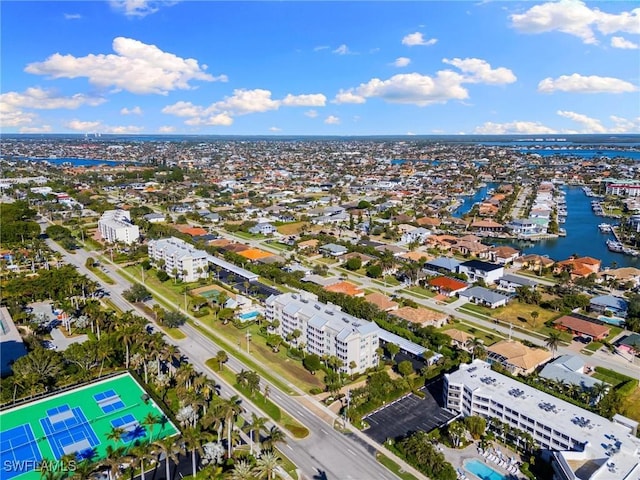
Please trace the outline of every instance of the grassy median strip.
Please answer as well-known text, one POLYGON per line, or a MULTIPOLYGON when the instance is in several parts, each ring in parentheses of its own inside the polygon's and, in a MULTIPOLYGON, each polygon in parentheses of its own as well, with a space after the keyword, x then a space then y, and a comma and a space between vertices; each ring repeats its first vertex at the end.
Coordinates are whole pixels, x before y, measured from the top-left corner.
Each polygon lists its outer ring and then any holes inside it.
POLYGON ((108 284, 109 285, 114 285, 115 281, 112 279, 104 272, 99 268, 95 267, 89 267, 89 270, 93 273, 104 282, 108 284))
POLYGON ((267 398, 260 392, 255 392, 252 394, 245 388, 236 382, 236 374, 226 366, 220 371, 218 362, 216 358, 210 358, 204 363, 220 376, 235 389, 251 400, 251 402, 263 411, 274 421, 280 424, 296 438, 300 439, 305 438, 309 435, 309 430, 299 422, 267 398))
POLYGON ((415 476, 410 473, 404 471, 401 467, 388 457, 380 453, 377 453, 376 456, 377 461, 383 465, 397 476, 404 480, 418 480, 415 476))

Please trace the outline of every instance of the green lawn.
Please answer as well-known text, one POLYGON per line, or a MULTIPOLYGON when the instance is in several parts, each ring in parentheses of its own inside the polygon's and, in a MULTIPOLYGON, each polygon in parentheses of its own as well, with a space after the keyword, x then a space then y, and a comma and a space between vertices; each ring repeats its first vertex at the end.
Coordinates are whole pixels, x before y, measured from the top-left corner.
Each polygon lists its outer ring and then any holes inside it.
POLYGON ((108 275, 99 268, 97 267, 93 267, 89 268, 96 276, 106 283, 110 285, 114 285, 115 283, 108 275))
POLYGON ((489 346, 497 342, 506 338, 498 332, 487 332, 481 328, 466 323, 460 322, 455 322, 445 326, 440 330, 443 332, 450 329, 455 329, 466 332, 483 341, 485 346, 489 346))
MULTIPOLYGON (((147 438, 153 441, 179 432, 152 399, 143 402, 142 397, 146 392, 128 372, 117 376, 84 386, 37 401, 3 411, 0 415, 0 422, 3 440, 17 439, 22 431, 30 431, 33 439, 31 445, 36 448, 44 459, 50 460, 59 459, 64 452, 59 442, 53 440, 61 435, 52 435, 45 430, 41 420, 48 419, 48 428, 56 423, 55 416, 70 415, 71 413, 82 426, 85 433, 77 436, 87 439, 96 452, 95 461, 106 457, 107 446, 121 446, 130 447, 134 440, 124 437, 116 442, 107 438, 115 422, 126 422, 125 415, 131 415, 134 421, 142 427, 137 432, 137 439, 147 438), (118 396, 122 405, 117 409, 105 411, 94 396, 111 390, 118 396), (142 423, 148 412, 166 420, 152 426, 144 426, 142 423), (66 413, 55 414, 52 410, 67 406, 66 413), (95 434, 94 439, 87 435, 95 434), (21 430, 11 432, 13 428, 21 430)), ((33 470, 34 464, 31 469, 27 468, 25 472, 12 478, 16 480, 37 480, 42 478, 40 472, 33 470)), ((3 459, 28 460, 23 454, 16 458, 10 452, 7 456, 3 451, 3 459)), ((78 444, 78 448, 86 448, 83 444, 78 444)))
POLYGON ((378 452, 376 456, 377 461, 379 462, 401 479, 406 480, 418 480, 415 476, 410 473, 406 472, 396 463, 388 457, 378 452))
POLYGON ((436 296, 436 293, 429 289, 426 289, 419 286, 412 286, 402 291, 407 291, 417 295, 420 296, 431 298, 436 296))
POLYGON ((313 375, 304 368, 301 363, 288 357, 285 348, 281 347, 279 352, 273 352, 272 348, 266 345, 266 339, 259 334, 257 324, 247 327, 251 335, 250 355, 246 355, 246 329, 238 329, 231 323, 226 325, 218 321, 210 321, 206 323, 201 319, 197 319, 201 325, 196 327, 215 341, 217 336, 223 338, 232 346, 234 356, 238 357, 251 368, 289 394, 296 393, 288 386, 269 373, 274 372, 290 383, 307 392, 314 388, 323 388, 322 375, 318 374, 313 375), (204 328, 203 323, 215 331, 215 336, 208 328, 204 328))

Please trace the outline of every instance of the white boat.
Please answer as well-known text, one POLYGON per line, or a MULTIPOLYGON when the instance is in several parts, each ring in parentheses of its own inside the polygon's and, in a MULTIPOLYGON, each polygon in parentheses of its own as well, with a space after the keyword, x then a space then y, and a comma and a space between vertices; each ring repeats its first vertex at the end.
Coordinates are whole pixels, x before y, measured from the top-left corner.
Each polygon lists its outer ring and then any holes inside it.
POLYGON ((610 251, 617 252, 622 252, 624 251, 624 247, 622 243, 610 239, 606 241, 607 247, 610 251))
POLYGON ((610 224, 604 223, 602 223, 598 225, 598 229, 603 233, 608 233, 612 231, 612 227, 610 224))

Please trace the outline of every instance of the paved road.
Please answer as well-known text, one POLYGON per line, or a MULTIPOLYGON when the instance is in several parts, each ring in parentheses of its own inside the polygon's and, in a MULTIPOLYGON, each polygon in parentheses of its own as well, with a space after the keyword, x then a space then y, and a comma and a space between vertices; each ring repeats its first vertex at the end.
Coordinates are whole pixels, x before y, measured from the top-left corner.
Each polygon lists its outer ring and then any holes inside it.
MULTIPOLYGON (((309 437, 303 440, 290 439, 283 449, 284 453, 296 464, 304 478, 311 479, 322 474, 327 480, 396 479, 395 475, 374 459, 375 448, 381 448, 365 437, 361 432, 345 435, 335 430, 304 404, 310 402, 315 404, 314 409, 319 409, 329 416, 334 415, 309 397, 302 396, 292 397, 282 392, 274 385, 270 384, 271 399, 308 428, 311 433, 309 437)), ((188 337, 182 341, 166 336, 167 341, 179 347, 196 369, 214 378, 221 387, 221 395, 226 398, 237 393, 203 363, 214 355, 217 350, 224 348, 230 356, 226 367, 236 371, 249 368, 233 357, 233 349, 226 346, 222 347, 217 345, 188 323, 181 329, 188 337)), ((107 286, 85 266, 86 259, 93 255, 81 248, 73 254, 68 253, 55 242, 48 240, 50 248, 63 254, 67 262, 76 266, 80 272, 102 284, 114 305, 123 311, 134 310, 139 314, 148 318, 143 311, 138 310, 122 297, 122 292, 130 287, 130 282, 117 273, 112 265, 106 266, 109 275, 117 284, 107 286)), ((260 411, 247 401, 242 403, 247 412, 267 417, 265 413, 260 411)), ((413 470, 409 465, 402 465, 407 470, 413 470)), ((412 471, 419 478, 425 478, 417 472, 412 471)), ((268 382, 262 380, 263 387, 268 382)), ((396 458, 397 464, 402 462, 396 458)))

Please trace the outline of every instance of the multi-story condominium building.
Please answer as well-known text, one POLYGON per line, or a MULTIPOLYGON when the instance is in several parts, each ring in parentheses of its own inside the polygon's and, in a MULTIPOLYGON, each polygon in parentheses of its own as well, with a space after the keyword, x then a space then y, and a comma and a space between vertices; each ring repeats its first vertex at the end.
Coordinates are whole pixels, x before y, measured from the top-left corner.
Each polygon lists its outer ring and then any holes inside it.
POLYGON ((101 236, 104 241, 111 243, 121 242, 129 245, 139 240, 139 227, 131 223, 130 212, 123 210, 109 210, 104 212, 99 221, 98 225, 101 236))
POLYGON ((162 265, 162 267, 168 275, 179 278, 183 281, 188 282, 192 282, 202 278, 206 278, 208 274, 209 255, 205 252, 197 249, 183 240, 175 237, 149 241, 148 246, 149 257, 158 265, 162 265))
POLYGON ((470 364, 464 364, 455 372, 445 375, 444 384, 445 403, 448 408, 460 412, 465 416, 479 415, 489 419, 495 418, 510 426, 529 433, 545 452, 551 457, 554 471, 554 480, 604 480, 615 479, 640 480, 640 439, 635 437, 638 423, 617 415, 612 421, 545 393, 511 378, 493 371, 487 362, 476 360, 470 364))
POLYGON ((325 355, 338 357, 342 362, 341 372, 350 374, 364 371, 379 364, 376 350, 379 346, 379 336, 380 328, 374 323, 363 320, 342 312, 339 306, 319 302, 314 294, 304 293, 287 293, 266 299, 266 319, 271 322, 278 319, 277 333, 284 338, 296 330, 301 333, 297 344, 304 343, 306 352, 321 356, 325 355))
POLYGON ((640 196, 640 181, 636 180, 625 179, 619 180, 615 179, 611 179, 607 181, 606 190, 606 195, 612 195, 630 197, 635 197, 640 196))

